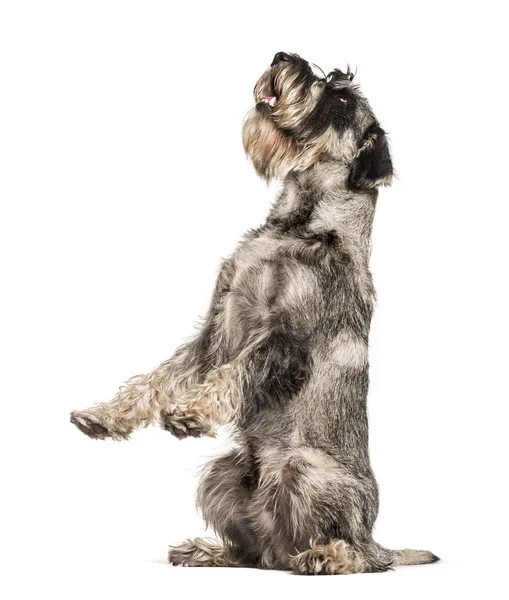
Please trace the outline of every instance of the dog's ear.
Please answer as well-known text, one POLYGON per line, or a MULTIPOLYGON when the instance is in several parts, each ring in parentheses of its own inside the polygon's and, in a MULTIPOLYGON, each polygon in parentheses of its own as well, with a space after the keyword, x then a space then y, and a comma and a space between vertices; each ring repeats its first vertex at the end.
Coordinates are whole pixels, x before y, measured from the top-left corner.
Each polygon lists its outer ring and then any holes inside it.
POLYGON ((393 172, 393 167, 387 139, 384 131, 376 122, 368 128, 358 151, 354 159, 350 170, 348 182, 350 187, 354 189, 371 189, 380 186, 390 186, 392 182, 393 172))

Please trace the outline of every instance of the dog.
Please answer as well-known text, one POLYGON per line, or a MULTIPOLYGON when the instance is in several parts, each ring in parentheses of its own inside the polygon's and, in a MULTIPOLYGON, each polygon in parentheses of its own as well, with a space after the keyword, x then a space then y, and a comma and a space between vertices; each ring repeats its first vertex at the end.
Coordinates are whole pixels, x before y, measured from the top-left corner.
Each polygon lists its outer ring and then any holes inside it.
POLYGON ((169 548, 169 562, 175 565, 252 567, 285 570, 301 574, 338 574, 388 571, 392 566, 432 563, 439 559, 430 551, 385 549, 371 538, 378 511, 378 488, 369 462, 367 406, 368 380, 368 338, 375 294, 369 266, 371 232, 379 186, 390 186, 394 174, 387 137, 356 83, 351 69, 317 73, 307 61, 297 55, 278 52, 254 88, 255 105, 246 118, 243 128, 243 145, 259 176, 267 180, 280 179, 284 183, 264 225, 247 233, 231 257, 222 263, 208 313, 198 333, 151 373, 130 379, 111 402, 71 413, 71 421, 90 438, 124 440, 135 430, 157 421, 177 438, 212 436, 220 425, 232 424, 235 449, 211 461, 204 470, 196 496, 207 525, 216 532, 221 541, 197 538, 169 548))

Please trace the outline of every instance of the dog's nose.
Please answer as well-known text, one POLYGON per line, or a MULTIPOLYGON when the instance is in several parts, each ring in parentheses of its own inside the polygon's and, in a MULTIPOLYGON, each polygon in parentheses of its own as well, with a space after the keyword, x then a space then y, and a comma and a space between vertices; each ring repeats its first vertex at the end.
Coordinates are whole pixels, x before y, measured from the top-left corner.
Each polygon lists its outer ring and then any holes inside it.
POLYGON ((277 53, 276 53, 273 60, 271 64, 271 67, 283 61, 289 61, 291 57, 287 54, 283 52, 279 52, 277 53))

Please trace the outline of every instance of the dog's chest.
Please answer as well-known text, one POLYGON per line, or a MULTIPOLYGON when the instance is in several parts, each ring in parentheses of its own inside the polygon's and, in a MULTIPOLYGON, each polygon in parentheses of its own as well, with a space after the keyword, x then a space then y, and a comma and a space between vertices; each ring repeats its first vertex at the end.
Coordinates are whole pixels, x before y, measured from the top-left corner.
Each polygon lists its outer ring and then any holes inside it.
POLYGON ((316 236, 306 239, 301 239, 291 236, 276 236, 269 232, 245 241, 232 257, 233 271, 228 289, 223 298, 222 320, 225 332, 233 348, 242 343, 248 333, 278 324, 312 335, 323 327, 324 321, 333 322, 341 319, 360 302, 364 302, 363 297, 370 299, 372 295, 371 286, 365 282, 366 277, 356 273, 356 267, 340 252, 329 245, 337 243, 333 236, 316 236))

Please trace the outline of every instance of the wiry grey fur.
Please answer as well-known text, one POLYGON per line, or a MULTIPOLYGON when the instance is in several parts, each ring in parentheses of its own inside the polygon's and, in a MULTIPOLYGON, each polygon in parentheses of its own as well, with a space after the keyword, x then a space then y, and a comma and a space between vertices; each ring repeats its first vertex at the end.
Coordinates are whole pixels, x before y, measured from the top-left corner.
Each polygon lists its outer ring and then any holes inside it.
POLYGON ((391 184, 392 165, 385 135, 349 73, 336 70, 323 79, 315 75, 307 62, 296 55, 278 54, 255 88, 256 107, 247 117, 243 133, 246 150, 262 178, 282 177, 283 187, 264 225, 247 233, 233 255, 222 264, 208 315, 199 333, 151 374, 132 378, 111 402, 72 414, 71 421, 92 438, 127 439, 133 430, 156 421, 178 437, 213 435, 218 426, 233 422, 237 448, 207 465, 198 488, 198 502, 207 523, 221 537, 221 543, 203 539, 190 540, 170 549, 169 562, 193 566, 254 566, 262 568, 289 569, 305 575, 385 571, 393 565, 430 563, 438 559, 430 552, 409 550, 389 551, 372 540, 372 530, 378 511, 378 489, 369 462, 366 400, 368 389, 368 338, 375 294, 369 269, 370 239, 378 186, 391 184))

